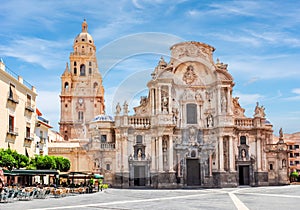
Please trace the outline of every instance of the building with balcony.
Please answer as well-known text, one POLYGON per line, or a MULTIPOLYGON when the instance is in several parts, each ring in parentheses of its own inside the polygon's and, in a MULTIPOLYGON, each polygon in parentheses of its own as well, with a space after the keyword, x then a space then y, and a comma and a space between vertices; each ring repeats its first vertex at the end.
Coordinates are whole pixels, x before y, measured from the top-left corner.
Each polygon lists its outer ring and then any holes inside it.
MULTIPOLYGON (((296 132, 296 133, 289 134, 285 133, 284 132, 283 137, 285 141, 288 146, 289 153, 288 156, 288 161, 289 173, 296 171, 300 174, 300 132, 296 132)), ((277 138, 276 136, 275 138, 277 138)))
POLYGON ((18 153, 23 154, 28 156, 32 156, 35 154, 34 135, 35 123, 36 115, 35 111, 36 105, 36 99, 37 95, 35 87, 34 87, 24 80, 23 78, 12 71, 7 67, 5 65, 2 59, 0 61, 0 116, 1 120, 0 131, 0 147, 5 149, 10 148, 17 151, 18 153))
POLYGON ((36 111, 37 115, 35 127, 35 148, 36 146, 35 154, 40 155, 48 155, 48 149, 49 135, 49 131, 52 127, 49 122, 49 120, 45 119, 39 109, 37 107, 36 111))
POLYGON ((63 142, 53 142, 49 148, 49 154, 58 155, 63 155, 71 160, 72 170, 84 171, 104 174, 105 180, 114 186, 125 188, 135 187, 170 188, 193 187, 235 187, 241 185, 259 186, 289 184, 287 173, 288 147, 281 136, 277 141, 273 137, 272 124, 266 119, 265 108, 257 103, 252 117, 247 117, 237 98, 232 96, 234 83, 233 78, 227 69, 228 65, 218 61, 214 62, 213 57, 214 47, 203 43, 192 41, 179 43, 171 46, 170 59, 168 63, 162 57, 151 74, 152 78, 148 83, 148 95, 141 98, 139 106, 133 108, 135 112, 130 116, 127 101, 120 101, 116 106, 114 119, 104 114, 104 104, 102 80, 97 68, 96 50, 92 37, 88 34, 86 20, 82 25, 82 32, 74 39, 73 51, 70 56, 71 68, 68 63, 62 77, 60 134, 65 137, 63 142))

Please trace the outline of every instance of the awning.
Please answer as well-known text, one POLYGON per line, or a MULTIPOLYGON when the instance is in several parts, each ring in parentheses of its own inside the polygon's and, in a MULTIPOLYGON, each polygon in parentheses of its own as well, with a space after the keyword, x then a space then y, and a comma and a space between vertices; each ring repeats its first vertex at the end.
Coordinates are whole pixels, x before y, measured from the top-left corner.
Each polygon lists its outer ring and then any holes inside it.
POLYGON ((98 174, 94 174, 94 178, 99 179, 103 179, 105 177, 102 175, 98 174))
POLYGON ((15 175, 19 176, 30 175, 34 176, 37 175, 56 175, 60 173, 56 170, 34 170, 18 169, 14 169, 10 171, 8 171, 10 172, 6 174, 9 175, 15 175))

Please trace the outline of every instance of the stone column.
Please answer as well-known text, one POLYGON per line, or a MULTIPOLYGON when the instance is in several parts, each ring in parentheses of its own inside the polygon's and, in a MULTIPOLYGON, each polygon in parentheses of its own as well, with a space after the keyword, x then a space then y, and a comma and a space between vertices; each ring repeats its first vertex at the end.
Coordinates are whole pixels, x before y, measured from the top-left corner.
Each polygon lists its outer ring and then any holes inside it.
POLYGON ((235 171, 234 162, 233 146, 233 140, 232 136, 229 136, 229 170, 230 172, 235 171))
POLYGON ((168 97, 169 101, 168 106, 168 114, 172 114, 172 102, 173 104, 172 100, 171 91, 171 86, 168 86, 168 97))
POLYGON ((151 99, 151 110, 153 116, 155 113, 155 101, 154 97, 155 98, 154 91, 153 87, 150 92, 151 94, 150 101, 151 99))
POLYGON ((224 171, 224 158, 223 143, 223 136, 220 136, 219 139, 219 171, 222 172, 224 171))
POLYGON ((231 104, 231 100, 230 89, 228 86, 227 91, 227 113, 231 115, 232 113, 231 104))
POLYGON ((173 140, 171 134, 169 137, 169 170, 170 172, 174 172, 173 165, 173 140))
POLYGON ((161 100, 161 88, 159 85, 158 90, 158 95, 157 93, 158 97, 157 103, 158 105, 158 110, 157 114, 158 114, 162 113, 161 100))
POLYGON ((156 167, 156 156, 155 151, 156 147, 155 143, 156 143, 155 137, 151 137, 151 155, 152 159, 151 164, 151 171, 153 171, 156 167))
POLYGON ((261 139, 259 138, 257 138, 256 145, 256 149, 257 165, 257 170, 260 171, 261 171, 261 160, 262 162, 261 157, 261 139))
POLYGON ((180 153, 177 153, 177 165, 178 163, 177 167, 178 173, 178 177, 181 177, 181 170, 180 161, 181 161, 180 157, 180 153))
POLYGON ((218 114, 221 114, 221 87, 218 87, 217 92, 217 98, 218 96, 217 100, 217 104, 218 114))
POLYGON ((123 162, 122 164, 124 165, 124 172, 128 172, 129 171, 128 164, 128 156, 129 156, 127 148, 128 148, 128 139, 126 136, 124 139, 124 148, 122 153, 123 157, 122 156, 123 162))
POLYGON ((209 154, 209 176, 212 176, 212 154, 209 154))
POLYGON ((159 172, 162 172, 163 170, 163 160, 162 145, 162 136, 159 136, 158 139, 158 168, 159 172))

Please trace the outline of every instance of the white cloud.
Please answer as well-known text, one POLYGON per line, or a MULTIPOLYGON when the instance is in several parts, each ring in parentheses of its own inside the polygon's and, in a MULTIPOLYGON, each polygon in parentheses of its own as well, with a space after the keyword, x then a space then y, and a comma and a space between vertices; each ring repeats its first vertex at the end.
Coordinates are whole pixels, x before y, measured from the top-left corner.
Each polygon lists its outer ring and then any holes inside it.
POLYGON ((51 41, 37 38, 33 37, 15 37, 11 42, 4 45, 0 45, 0 55, 7 56, 16 58, 32 64, 38 64, 46 69, 50 69, 56 67, 63 63, 63 59, 67 53, 65 50, 65 46, 70 44, 65 41, 60 42, 58 41, 51 41))
POLYGON ((295 88, 297 89, 294 89, 293 88, 292 93, 299 94, 300 96, 300 88, 295 88))
POLYGON ((252 94, 245 94, 238 91, 236 91, 233 93, 234 97, 239 97, 239 101, 243 107, 244 104, 244 106, 249 105, 253 105, 257 102, 264 99, 264 96, 260 94, 256 93, 252 94))
POLYGON ((50 125, 52 125, 54 130, 58 130, 58 125, 60 114, 60 103, 59 92, 55 91, 38 91, 38 93, 36 105, 43 115, 42 117, 49 120, 50 121, 50 125))

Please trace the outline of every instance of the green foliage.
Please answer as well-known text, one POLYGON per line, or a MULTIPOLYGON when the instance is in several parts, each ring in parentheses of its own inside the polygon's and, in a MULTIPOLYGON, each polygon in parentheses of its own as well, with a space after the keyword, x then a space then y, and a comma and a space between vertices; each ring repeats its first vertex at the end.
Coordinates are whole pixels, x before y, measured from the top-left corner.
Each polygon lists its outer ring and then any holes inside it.
POLYGON ((298 178, 299 176, 299 175, 297 171, 293 171, 290 175, 291 177, 298 178))
POLYGON ((56 168, 56 169, 63 172, 67 172, 70 168, 70 163, 69 159, 59 156, 57 156, 56 158, 55 156, 56 168))
POLYGON ((35 157, 36 161, 35 159, 36 167, 38 169, 56 169, 56 165, 55 158, 52 156, 44 155, 46 156, 37 156, 35 157))
POLYGON ((50 156, 46 155, 44 156, 36 155, 32 158, 29 159, 27 156, 18 153, 14 150, 8 149, 0 149, 0 167, 3 167, 8 169, 11 170, 14 168, 39 169, 50 169, 59 170, 63 172, 65 172, 69 170, 71 165, 70 160, 66 158, 59 156, 50 156))

